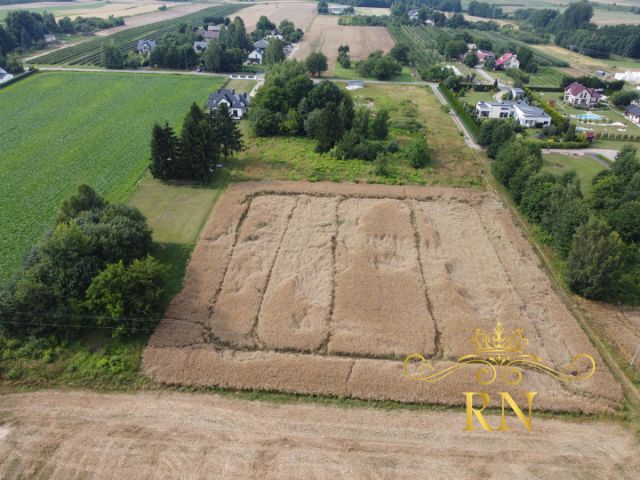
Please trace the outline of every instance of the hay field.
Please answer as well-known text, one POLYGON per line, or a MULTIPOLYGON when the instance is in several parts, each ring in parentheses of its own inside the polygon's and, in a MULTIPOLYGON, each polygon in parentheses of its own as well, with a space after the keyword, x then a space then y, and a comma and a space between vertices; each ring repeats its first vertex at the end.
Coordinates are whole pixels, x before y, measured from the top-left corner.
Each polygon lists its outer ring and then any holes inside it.
POLYGON ((328 57, 328 75, 334 74, 338 46, 344 44, 349 45, 350 49, 349 55, 353 61, 364 60, 372 51, 381 50, 387 52, 393 47, 394 42, 385 27, 338 26, 338 17, 322 15, 316 17, 311 26, 310 30, 305 36, 294 54, 294 59, 303 60, 311 53, 317 51, 321 51, 328 57))
POLYGON ((267 16, 274 24, 279 25, 282 20, 286 19, 292 21, 296 27, 301 29, 306 32, 317 13, 317 4, 306 2, 303 3, 279 2, 277 3, 266 3, 253 5, 242 9, 237 15, 243 19, 248 32, 252 32, 255 28, 257 22, 262 15, 267 16))
MULTIPOLYGON (((143 355, 143 370, 154 380, 161 383, 267 390, 459 405, 463 400, 462 392, 477 387, 473 373, 462 373, 432 385, 408 380, 401 375, 401 360, 411 352, 430 357, 439 370, 458 357, 475 351, 469 340, 477 326, 489 331, 501 320, 509 331, 521 327, 530 341, 527 350, 559 369, 578 353, 591 353, 602 366, 599 356, 550 283, 538 259, 497 196, 473 190, 441 187, 408 187, 318 183, 266 182, 232 185, 219 202, 193 254, 181 293, 174 299, 143 355)), ((609 372, 601 366, 594 377, 584 384, 564 385, 546 376, 527 371, 521 389, 541 392, 537 408, 584 412, 610 412, 618 408, 622 392, 609 372)), ((496 393, 504 386, 498 381, 487 389, 496 393)))
MULTIPOLYGON (((397 480, 487 478, 492 480, 533 479, 637 479, 640 470, 639 441, 630 428, 612 421, 571 421, 538 417, 534 412, 533 430, 528 433, 514 417, 506 417, 510 430, 504 433, 464 432, 464 411, 385 410, 373 408, 348 408, 295 402, 273 403, 218 395, 169 392, 103 393, 87 391, 49 391, 3 395, 0 405, 0 478, 45 478, 55 480, 90 478, 94 480, 131 479, 281 479, 350 480, 393 479, 397 480), (488 442, 498 443, 494 451, 488 448, 488 442)), ((497 415, 489 414, 487 418, 491 425, 498 425, 497 415)))

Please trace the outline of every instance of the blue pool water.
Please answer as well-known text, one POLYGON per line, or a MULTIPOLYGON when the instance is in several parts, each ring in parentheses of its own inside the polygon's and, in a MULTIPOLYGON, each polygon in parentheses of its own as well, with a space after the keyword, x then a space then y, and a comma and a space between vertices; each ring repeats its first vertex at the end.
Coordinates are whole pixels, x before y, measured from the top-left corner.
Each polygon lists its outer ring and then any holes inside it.
POLYGON ((605 117, 591 113, 583 113, 585 114, 573 115, 574 118, 582 120, 598 121, 603 119, 605 117))

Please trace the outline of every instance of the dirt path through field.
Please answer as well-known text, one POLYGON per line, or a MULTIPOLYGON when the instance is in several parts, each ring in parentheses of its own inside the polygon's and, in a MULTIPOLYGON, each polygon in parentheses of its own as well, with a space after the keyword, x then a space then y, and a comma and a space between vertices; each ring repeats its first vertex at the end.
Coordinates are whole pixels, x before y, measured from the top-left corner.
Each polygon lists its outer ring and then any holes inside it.
POLYGON ((347 409, 310 404, 274 404, 200 394, 159 393, 119 394, 44 391, 35 393, 0 396, 0 478, 78 478, 278 478, 351 479, 454 478, 529 479, 638 478, 640 471, 639 444, 631 432, 619 424, 600 422, 576 423, 553 419, 534 419, 533 431, 529 433, 513 418, 509 419, 511 430, 505 433, 463 432, 464 412, 389 411, 355 408, 347 409))

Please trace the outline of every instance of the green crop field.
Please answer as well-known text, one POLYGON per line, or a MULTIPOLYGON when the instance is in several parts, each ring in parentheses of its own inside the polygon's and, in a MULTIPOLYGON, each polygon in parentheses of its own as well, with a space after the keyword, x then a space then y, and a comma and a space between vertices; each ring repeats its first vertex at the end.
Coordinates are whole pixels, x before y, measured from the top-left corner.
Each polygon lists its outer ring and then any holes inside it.
MULTIPOLYGON (((202 25, 204 18, 208 16, 229 16, 244 7, 239 5, 226 4, 205 9, 198 12, 173 19, 125 30, 114 34, 108 37, 114 41, 121 51, 125 53, 136 48, 138 40, 145 39, 159 40, 167 34, 178 32, 181 23, 194 26, 202 25)), ((37 59, 37 63, 43 65, 65 64, 72 65, 101 65, 101 48, 105 38, 97 38, 80 44, 52 52, 37 59)))
POLYGON ((29 247, 51 226, 58 207, 81 183, 88 183, 111 201, 126 201, 147 168, 151 127, 155 121, 178 124, 192 102, 204 103, 209 93, 222 86, 223 78, 114 73, 51 72, 37 74, 0 90, 0 103, 2 110, 0 117, 0 183, 2 190, 0 203, 0 285, 18 268, 29 247))

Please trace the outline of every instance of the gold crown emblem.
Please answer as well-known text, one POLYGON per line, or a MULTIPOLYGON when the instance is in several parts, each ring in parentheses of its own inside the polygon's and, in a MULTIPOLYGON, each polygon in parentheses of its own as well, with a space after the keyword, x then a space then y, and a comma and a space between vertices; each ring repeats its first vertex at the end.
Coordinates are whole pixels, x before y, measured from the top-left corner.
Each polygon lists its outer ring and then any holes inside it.
POLYGON ((471 340, 476 346, 476 355, 492 355, 500 356, 512 354, 519 354, 524 353, 524 348, 528 345, 528 340, 524 335, 522 329, 518 328, 507 335, 501 322, 497 322, 492 333, 488 333, 481 329, 477 328, 474 335, 471 340))

